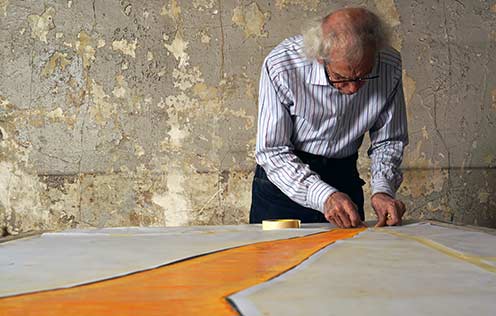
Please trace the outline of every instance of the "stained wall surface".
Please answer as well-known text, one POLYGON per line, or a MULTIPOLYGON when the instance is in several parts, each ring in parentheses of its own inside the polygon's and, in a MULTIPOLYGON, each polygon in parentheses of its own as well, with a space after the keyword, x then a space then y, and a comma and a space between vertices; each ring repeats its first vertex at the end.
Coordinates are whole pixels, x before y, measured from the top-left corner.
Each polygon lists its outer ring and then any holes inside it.
MULTIPOLYGON (((363 5, 379 13, 392 27, 394 45, 403 55, 404 86, 408 109, 410 141, 403 163, 405 179, 399 195, 407 204, 409 218, 428 218, 496 227, 496 54, 496 1, 434 1, 378 0, 358 1, 278 0, 274 1, 178 0, 120 1, 116 0, 70 1, 0 0, 0 227, 5 235, 30 230, 112 226, 162 226, 246 223, 250 201, 256 127, 258 77, 264 56, 285 37, 298 34, 308 21, 346 5, 363 5)), ((360 168, 366 181, 369 163, 365 143, 361 150, 360 168)), ((374 218, 368 206, 367 218, 374 218)))

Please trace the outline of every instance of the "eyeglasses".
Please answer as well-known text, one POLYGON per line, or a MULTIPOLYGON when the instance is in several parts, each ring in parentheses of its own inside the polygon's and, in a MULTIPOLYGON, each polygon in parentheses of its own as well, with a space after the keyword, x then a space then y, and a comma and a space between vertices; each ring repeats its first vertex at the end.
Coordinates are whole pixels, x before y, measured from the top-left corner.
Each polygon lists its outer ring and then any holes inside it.
POLYGON ((324 63, 324 65, 326 76, 327 74, 328 81, 330 84, 349 83, 355 82, 357 83, 364 82, 370 80, 379 78, 379 75, 375 75, 363 77, 349 78, 345 78, 341 80, 331 80, 328 73, 328 65, 325 61, 324 63))

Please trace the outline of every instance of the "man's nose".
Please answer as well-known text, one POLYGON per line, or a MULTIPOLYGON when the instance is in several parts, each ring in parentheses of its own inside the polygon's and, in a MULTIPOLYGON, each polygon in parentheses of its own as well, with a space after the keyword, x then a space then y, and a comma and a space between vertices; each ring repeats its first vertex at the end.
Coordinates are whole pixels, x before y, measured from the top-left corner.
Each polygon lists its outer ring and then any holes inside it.
POLYGON ((349 92, 352 93, 356 93, 360 88, 362 84, 360 83, 362 82, 351 82, 347 85, 349 85, 349 92))

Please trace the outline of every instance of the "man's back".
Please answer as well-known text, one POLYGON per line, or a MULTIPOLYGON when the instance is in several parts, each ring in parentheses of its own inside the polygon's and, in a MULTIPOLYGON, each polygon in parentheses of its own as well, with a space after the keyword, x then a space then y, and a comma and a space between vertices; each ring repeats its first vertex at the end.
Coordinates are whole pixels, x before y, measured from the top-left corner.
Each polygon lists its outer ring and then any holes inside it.
MULTIPOLYGON (((303 49, 303 37, 299 35, 286 39, 273 49, 266 58, 263 65, 273 83, 277 86, 278 96, 291 116, 293 126, 292 127, 291 141, 295 149, 330 158, 340 158, 347 157, 357 152, 362 142, 364 134, 370 130, 396 89, 401 77, 401 58, 399 52, 390 47, 381 51, 372 72, 379 75, 380 80, 371 80, 355 94, 351 95, 342 94, 328 82, 323 66, 315 60, 310 60, 305 57, 303 49)), ((273 131, 267 130, 268 135, 273 131)), ((271 111, 270 106, 267 111, 271 111)))

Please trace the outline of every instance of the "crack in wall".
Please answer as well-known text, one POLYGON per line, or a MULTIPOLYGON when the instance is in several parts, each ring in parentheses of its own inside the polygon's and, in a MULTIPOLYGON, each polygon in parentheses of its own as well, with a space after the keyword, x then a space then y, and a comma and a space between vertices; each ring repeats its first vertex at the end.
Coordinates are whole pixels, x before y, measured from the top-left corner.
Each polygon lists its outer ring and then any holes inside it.
MULTIPOLYGON (((448 56, 448 71, 447 82, 448 86, 446 87, 447 97, 447 105, 451 104, 451 95, 449 90, 451 86, 452 68, 452 59, 451 44, 450 35, 448 32, 448 22, 447 13, 446 0, 444 0, 443 5, 444 21, 443 28, 446 39, 446 45, 448 56)), ((437 109, 438 103, 436 94, 434 94, 434 125, 436 132, 442 143, 447 153, 447 184, 449 188, 452 182, 451 175, 451 152, 448 146, 444 137, 439 129, 438 124, 438 116, 437 109)), ((450 202, 450 192, 451 191, 447 190, 447 195, 448 205, 450 202)), ((446 118, 446 110, 444 113, 446 118)))
POLYGON ((92 3, 93 17, 93 21, 92 30, 93 32, 96 27, 97 23, 96 12, 95 4, 96 0, 93 0, 92 3))
MULTIPOLYGON (((222 0, 218 0, 219 13, 218 14, 219 18, 220 32, 220 61, 219 80, 223 80, 224 76, 225 58, 225 39, 223 19, 223 5, 222 0)), ((222 177, 222 166, 225 156, 220 160, 218 171, 217 184, 218 192, 221 192, 217 196, 218 208, 222 210, 222 198, 223 200, 222 194, 224 190, 223 186, 222 177)), ((220 107, 224 109, 224 93, 225 92, 221 91, 220 102, 220 107)), ((213 217, 216 215, 214 211, 213 217)), ((224 214, 224 212, 221 213, 224 214)))
POLYGON ((220 38, 220 52, 221 56, 220 61, 220 79, 221 81, 224 77, 225 49, 225 42, 224 28, 222 14, 223 13, 222 0, 218 0, 219 14, 218 13, 219 18, 220 30, 221 35, 220 38))
MULTIPOLYGON (((73 161, 67 160, 45 152, 40 149, 34 148, 31 149, 47 157, 54 159, 70 164, 78 164, 78 161, 73 161)), ((40 173, 37 174, 40 175, 40 173)))
POLYGON ((480 107, 481 111, 484 111, 484 104, 486 92, 489 92, 488 85, 487 74, 488 76, 488 68, 490 57, 490 56, 489 52, 491 44, 489 40, 486 45, 485 54, 486 52, 485 57, 484 70, 482 78, 482 86, 480 107))
MULTIPOLYGON (((85 56, 81 55, 81 59, 83 60, 83 74, 85 82, 85 90, 83 93, 83 98, 82 109, 80 109, 80 113, 82 113, 82 119, 80 131, 80 154, 78 162, 78 173, 79 191, 78 212, 78 216, 77 221, 88 225, 92 224, 87 223, 82 220, 83 216, 82 212, 83 188, 82 163, 85 156, 85 152, 84 148, 85 140, 84 134, 85 134, 86 123, 91 100, 90 101, 90 97, 92 89, 92 85, 89 76, 92 65, 90 61, 85 66, 84 61, 84 57, 85 56)), ((91 33, 93 33, 97 25, 96 14, 96 6, 95 4, 96 0, 92 1, 93 20, 92 29, 91 33)))
POLYGON ((31 46, 30 57, 30 73, 29 92, 29 108, 32 109, 32 105, 33 97, 32 98, 33 90, 33 81, 34 61, 34 49, 35 41, 33 40, 30 41, 31 46))

